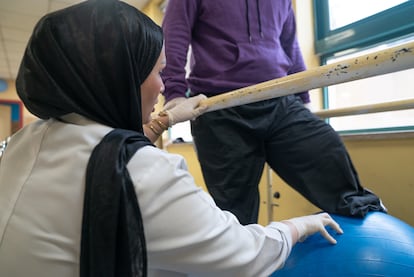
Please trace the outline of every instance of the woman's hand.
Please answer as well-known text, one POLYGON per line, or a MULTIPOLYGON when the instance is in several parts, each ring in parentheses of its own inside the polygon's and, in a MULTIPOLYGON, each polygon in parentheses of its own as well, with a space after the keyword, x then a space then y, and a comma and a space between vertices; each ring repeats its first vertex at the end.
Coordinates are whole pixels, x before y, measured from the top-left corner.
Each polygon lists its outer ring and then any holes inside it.
POLYGON ((313 215, 306 216, 293 218, 285 221, 284 222, 293 224, 296 228, 298 232, 298 240, 301 242, 305 240, 309 236, 319 231, 323 237, 333 244, 336 244, 336 240, 329 234, 325 227, 325 226, 329 226, 337 232, 342 235, 343 231, 337 222, 334 221, 328 213, 321 213, 313 215))
MULTIPOLYGON (((188 98, 177 100, 175 105, 171 108, 164 110, 164 113, 168 116, 169 120, 169 125, 170 127, 177 123, 183 122, 189 120, 193 120, 204 112, 208 108, 205 106, 199 106, 199 102, 207 98, 205 95, 201 94, 196 96, 188 98)), ((167 102, 167 105, 164 107, 169 107, 167 102)))

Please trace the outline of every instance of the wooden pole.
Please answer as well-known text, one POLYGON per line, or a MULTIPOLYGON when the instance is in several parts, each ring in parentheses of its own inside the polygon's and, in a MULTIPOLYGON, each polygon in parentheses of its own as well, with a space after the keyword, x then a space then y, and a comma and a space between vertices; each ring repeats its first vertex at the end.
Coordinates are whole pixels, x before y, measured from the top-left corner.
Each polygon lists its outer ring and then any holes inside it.
POLYGON ((327 86, 361 79, 388 73, 414 68, 414 42, 410 42, 405 44, 380 51, 335 63, 314 68, 301 72, 228 92, 204 100, 199 104, 208 106, 205 112, 208 112, 217 110, 265 100, 297 93, 327 86))
POLYGON ((314 114, 315 114, 322 118, 337 117, 341 116, 356 115, 381 112, 402 110, 409 109, 414 109, 414 99, 407 99, 403 100, 399 100, 382 103, 380 103, 365 105, 356 106, 341 108, 326 110, 315 111, 314 114))

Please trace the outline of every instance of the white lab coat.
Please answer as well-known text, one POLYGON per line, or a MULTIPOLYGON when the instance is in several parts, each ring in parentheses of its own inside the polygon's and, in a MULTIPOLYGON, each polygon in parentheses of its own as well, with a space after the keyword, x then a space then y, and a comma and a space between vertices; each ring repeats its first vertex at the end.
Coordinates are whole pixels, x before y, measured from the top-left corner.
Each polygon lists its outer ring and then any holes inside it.
MULTIPOLYGON (((76 115, 65 116, 65 122, 52 119, 46 121, 40 120, 25 127, 15 135, 7 147, 0 165, 0 276, 14 276, 71 277, 79 275, 81 228, 86 166, 92 150, 111 129, 76 115)), ((273 223, 265 227, 258 225, 242 226, 231 213, 220 210, 209 195, 196 185, 181 156, 169 153, 157 148, 148 146, 138 150, 127 166, 137 194, 144 225, 148 258, 149 276, 215 276, 257 277, 269 275, 283 264, 292 249, 291 233, 283 223, 273 223)))

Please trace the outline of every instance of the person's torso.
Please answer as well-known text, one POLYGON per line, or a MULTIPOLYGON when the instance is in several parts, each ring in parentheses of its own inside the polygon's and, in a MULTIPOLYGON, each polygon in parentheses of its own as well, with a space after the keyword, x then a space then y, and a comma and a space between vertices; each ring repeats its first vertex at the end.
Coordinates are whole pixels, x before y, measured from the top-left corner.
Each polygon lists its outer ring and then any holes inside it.
MULTIPOLYGON (((52 119, 46 121, 40 120, 25 127, 13 136, 8 144, 0 163, 0 276, 21 276, 68 277, 79 276, 82 219, 83 213, 86 168, 93 149, 112 128, 93 122, 75 115, 67 119, 76 123, 63 122, 52 119)), ((162 150, 149 146, 143 152, 144 168, 130 173, 134 178, 139 179, 147 175, 153 160, 159 160, 160 155, 166 157, 162 150)), ((148 276, 174 277, 188 275, 169 271, 155 269, 148 267, 148 276)), ((148 190, 141 184, 142 203, 146 203, 146 198, 153 198, 158 188, 153 187, 148 190)), ((175 161, 181 158, 173 157, 175 161)))
POLYGON ((229 1, 207 0, 200 1, 196 23, 192 31, 192 44, 193 58, 191 62, 191 72, 188 79, 190 88, 196 92, 204 91, 213 92, 220 92, 247 86, 287 75, 292 66, 292 62, 286 53, 280 40, 286 21, 291 9, 290 1, 279 1, 235 0, 229 1))

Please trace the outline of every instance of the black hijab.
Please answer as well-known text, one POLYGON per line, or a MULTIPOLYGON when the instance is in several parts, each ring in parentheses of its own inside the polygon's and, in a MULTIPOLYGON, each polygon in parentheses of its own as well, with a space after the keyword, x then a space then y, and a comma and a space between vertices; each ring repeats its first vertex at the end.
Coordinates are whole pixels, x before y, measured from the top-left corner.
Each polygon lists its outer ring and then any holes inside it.
POLYGON ((42 119, 55 118, 71 113, 79 114, 95 121, 114 128, 94 149, 88 162, 83 216, 80 267, 81 276, 145 276, 147 271, 145 241, 139 205, 126 165, 135 152, 142 146, 152 145, 143 134, 142 124, 140 86, 152 70, 161 52, 163 41, 162 29, 145 15, 136 9, 122 2, 114 0, 90 0, 44 16, 35 27, 22 60, 16 82, 17 93, 29 111, 42 119))

